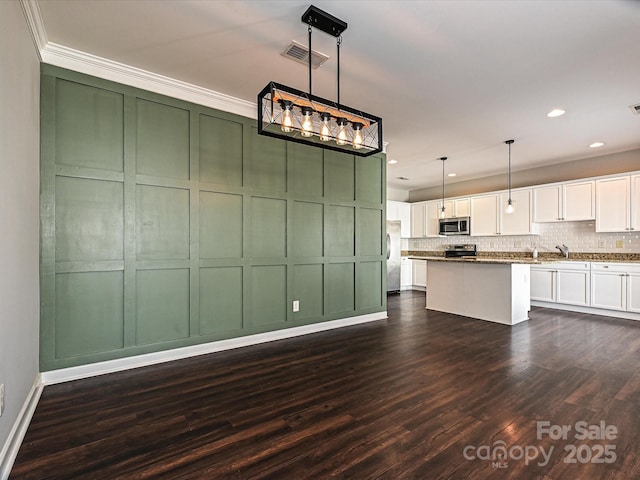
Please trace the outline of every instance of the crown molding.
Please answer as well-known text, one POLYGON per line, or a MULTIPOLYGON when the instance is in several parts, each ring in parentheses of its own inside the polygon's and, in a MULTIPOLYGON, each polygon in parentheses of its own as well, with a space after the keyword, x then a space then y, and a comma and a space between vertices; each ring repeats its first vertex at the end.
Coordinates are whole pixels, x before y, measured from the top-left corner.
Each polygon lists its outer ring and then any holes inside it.
POLYGON ((26 20, 40 61, 42 61, 42 56, 41 52, 48 42, 46 31, 37 0, 20 0, 20 4, 26 20))
POLYGON ((244 100, 192 84, 141 69, 54 43, 48 42, 42 50, 42 62, 135 87, 224 111, 252 118, 257 118, 257 108, 255 103, 244 100))

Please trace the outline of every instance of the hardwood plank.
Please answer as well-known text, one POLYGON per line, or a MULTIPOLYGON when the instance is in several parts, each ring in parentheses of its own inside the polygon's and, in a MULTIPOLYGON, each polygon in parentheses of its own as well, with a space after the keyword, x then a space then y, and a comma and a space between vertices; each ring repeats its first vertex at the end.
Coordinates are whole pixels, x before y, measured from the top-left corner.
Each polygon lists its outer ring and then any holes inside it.
POLYGON ((336 478, 365 479, 461 479, 506 478, 559 480, 566 478, 610 479, 637 478, 640 471, 640 413, 637 408, 640 395, 640 324, 630 321, 534 307, 530 321, 510 327, 424 309, 424 292, 406 292, 388 297, 389 320, 351 327, 46 387, 11 473, 10 479, 311 479, 336 478), (564 448, 570 444, 600 445, 604 440, 576 441, 573 430, 566 440, 539 436, 537 421, 574 427, 577 421, 615 425, 620 432, 615 441, 617 460, 612 464, 566 464, 564 448), (498 441, 507 446, 529 446, 554 450, 547 465, 510 458, 505 468, 498 468, 489 460, 464 458, 464 447, 493 446, 498 441))

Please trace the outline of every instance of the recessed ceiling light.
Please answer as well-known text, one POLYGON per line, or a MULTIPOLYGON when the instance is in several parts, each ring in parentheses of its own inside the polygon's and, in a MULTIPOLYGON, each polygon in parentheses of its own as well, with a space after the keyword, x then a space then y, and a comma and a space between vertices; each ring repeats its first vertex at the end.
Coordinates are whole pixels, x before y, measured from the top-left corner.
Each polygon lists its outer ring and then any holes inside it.
POLYGON ((606 144, 603 142, 595 142, 591 144, 588 146, 591 148, 596 148, 604 146, 606 144))
POLYGON ((565 114, 566 113, 564 110, 560 109, 554 109, 548 113, 547 116, 551 118, 560 116, 565 114))
POLYGON ((399 180, 403 180, 404 181, 409 180, 409 178, 402 176, 396 178, 399 180))
POLYGON ((397 160, 393 159, 392 159, 388 161, 388 164, 397 164, 398 162, 397 160))
POLYGON ((450 173, 449 172, 448 177, 454 177, 458 174, 454 173, 450 173))

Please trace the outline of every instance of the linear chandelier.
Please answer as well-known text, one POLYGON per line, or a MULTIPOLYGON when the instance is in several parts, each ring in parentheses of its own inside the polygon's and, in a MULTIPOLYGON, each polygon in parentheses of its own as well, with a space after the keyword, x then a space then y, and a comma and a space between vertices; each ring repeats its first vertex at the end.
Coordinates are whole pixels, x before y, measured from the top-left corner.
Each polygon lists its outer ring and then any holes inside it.
POLYGON ((258 133, 264 135, 336 151, 344 152, 360 156, 368 156, 382 151, 383 147, 381 118, 340 103, 340 47, 342 40, 341 34, 347 27, 347 23, 311 5, 300 19, 308 25, 309 55, 309 91, 305 92, 271 81, 258 95, 258 133), (311 48, 312 28, 317 28, 337 38, 337 101, 328 100, 312 94, 312 52, 311 48))

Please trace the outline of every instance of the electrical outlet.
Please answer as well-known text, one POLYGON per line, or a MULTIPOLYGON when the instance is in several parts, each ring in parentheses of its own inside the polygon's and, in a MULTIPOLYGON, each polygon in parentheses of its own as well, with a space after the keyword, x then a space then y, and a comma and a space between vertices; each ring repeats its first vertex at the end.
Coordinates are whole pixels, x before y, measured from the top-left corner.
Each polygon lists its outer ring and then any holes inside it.
POLYGON ((598 243, 598 248, 604 248, 605 246, 605 241, 603 240, 599 240, 598 243))
POLYGON ((299 302, 300 301, 296 300, 294 301, 293 302, 293 312, 298 312, 299 310, 299 302))
POLYGON ((514 248, 518 248, 521 247, 521 241, 515 241, 514 244, 514 248))
POLYGON ((616 248, 623 248, 624 246, 624 241, 622 240, 616 240, 616 248))
POLYGON ((0 384, 0 416, 1 416, 4 409, 4 384, 0 384))

